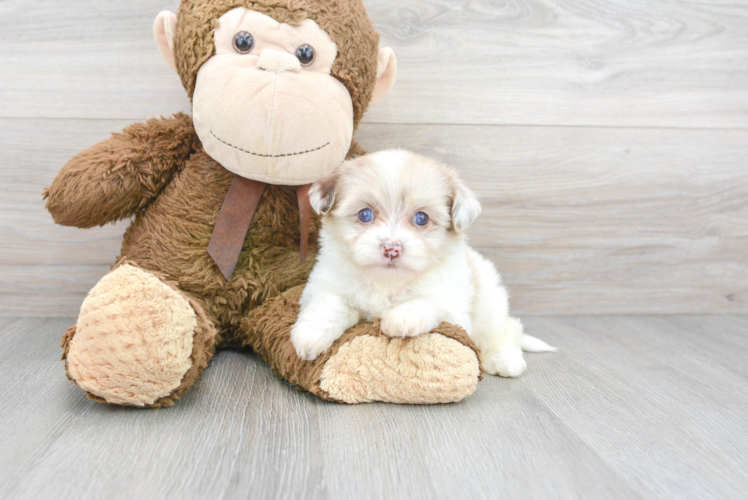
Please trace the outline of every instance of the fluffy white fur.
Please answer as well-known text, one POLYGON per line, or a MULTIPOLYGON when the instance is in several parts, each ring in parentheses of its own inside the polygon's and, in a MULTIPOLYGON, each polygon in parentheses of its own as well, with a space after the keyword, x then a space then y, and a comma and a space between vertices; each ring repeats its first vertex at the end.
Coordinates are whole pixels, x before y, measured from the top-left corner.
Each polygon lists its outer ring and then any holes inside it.
POLYGON ((443 321, 461 326, 481 348, 483 369, 489 373, 509 377, 519 376, 527 367, 521 350, 537 352, 556 350, 538 339, 524 335, 521 321, 508 315, 508 296, 494 265, 469 246, 463 233, 480 213, 481 207, 475 196, 458 178, 453 170, 430 159, 403 150, 391 150, 371 154, 345 163, 329 177, 315 184, 309 192, 313 208, 322 215, 321 246, 318 258, 302 296, 300 315, 292 330, 291 339, 301 359, 314 360, 349 328, 359 322, 382 318, 382 331, 390 337, 411 337, 430 332, 443 321), (363 223, 358 216, 365 209, 372 210, 373 220, 363 223), (427 214, 428 222, 423 226, 417 225, 414 218, 417 213, 427 214))

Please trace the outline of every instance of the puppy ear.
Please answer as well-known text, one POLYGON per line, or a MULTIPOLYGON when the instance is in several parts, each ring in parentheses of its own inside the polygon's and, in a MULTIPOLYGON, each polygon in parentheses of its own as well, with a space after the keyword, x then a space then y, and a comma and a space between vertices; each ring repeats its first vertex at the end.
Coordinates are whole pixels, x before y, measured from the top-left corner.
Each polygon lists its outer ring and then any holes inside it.
POLYGON ((457 233, 460 233, 467 229, 481 213, 481 205, 474 193, 460 181, 456 179, 455 184, 455 194, 453 199, 451 212, 452 220, 452 226, 457 233))
POLYGON ((334 204, 337 180, 341 177, 338 169, 327 177, 313 184, 309 190, 309 197, 310 203, 315 212, 321 215, 327 214, 334 204))

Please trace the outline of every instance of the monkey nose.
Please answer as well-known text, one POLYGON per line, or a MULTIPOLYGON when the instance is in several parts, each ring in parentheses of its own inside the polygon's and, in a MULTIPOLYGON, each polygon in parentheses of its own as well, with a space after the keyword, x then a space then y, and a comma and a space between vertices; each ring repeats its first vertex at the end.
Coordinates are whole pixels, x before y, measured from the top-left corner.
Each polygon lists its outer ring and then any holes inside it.
POLYGON ((402 250, 401 244, 397 243, 387 243, 382 246, 384 256, 388 258, 393 259, 399 257, 402 250))
POLYGON ((268 71, 282 72, 287 71, 299 72, 301 69, 300 61, 294 55, 284 52, 268 49, 264 49, 260 55, 257 63, 259 68, 268 71))

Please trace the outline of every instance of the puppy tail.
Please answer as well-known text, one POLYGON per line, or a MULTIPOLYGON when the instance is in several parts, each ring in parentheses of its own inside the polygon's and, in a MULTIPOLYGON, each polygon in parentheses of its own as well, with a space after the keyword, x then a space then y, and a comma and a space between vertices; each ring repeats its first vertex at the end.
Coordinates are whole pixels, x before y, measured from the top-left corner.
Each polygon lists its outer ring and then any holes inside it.
POLYGON ((528 352, 554 352, 558 351, 558 347, 553 347, 549 345, 545 342, 535 337, 525 334, 524 333, 521 346, 523 351, 528 352))

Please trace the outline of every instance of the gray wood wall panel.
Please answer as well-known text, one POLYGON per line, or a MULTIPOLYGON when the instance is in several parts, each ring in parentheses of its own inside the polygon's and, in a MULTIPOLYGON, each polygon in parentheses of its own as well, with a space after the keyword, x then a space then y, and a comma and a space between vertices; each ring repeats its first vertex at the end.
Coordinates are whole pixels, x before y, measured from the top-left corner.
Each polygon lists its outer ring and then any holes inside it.
MULTIPOLYGON (((482 198, 485 212, 468 232, 474 245, 495 261, 512 293, 512 306, 518 314, 742 312, 748 310, 748 178, 744 165, 745 133, 741 131, 606 128, 363 124, 358 137, 367 148, 405 147, 437 157, 457 167, 482 198)), ((0 119, 7 132, 0 139, 0 161, 13 167, 0 171, 0 210, 5 214, 0 234, 3 255, 0 291, 7 314, 75 315, 87 290, 102 276, 117 256, 126 222, 88 230, 54 226, 43 207, 40 192, 70 155, 125 125, 126 121, 0 119), (49 145, 42 150, 36 146, 47 137, 49 145)))
MULTIPOLYGON (((645 0, 621 0, 602 2, 595 0, 513 0, 499 3, 486 0, 367 0, 368 9, 382 36, 382 43, 394 47, 401 63, 399 82, 387 102, 369 112, 368 122, 648 126, 747 128, 748 94, 748 4, 731 0, 656 2, 645 0)), ((6 99, 0 117, 143 118, 190 108, 177 78, 161 60, 151 38, 151 26, 156 14, 165 7, 175 11, 176 1, 152 0, 109 2, 78 0, 73 2, 5 0, 0 21, 0 74, 13 76, 0 80, 0 94, 6 99), (54 36, 39 37, 40 30, 54 36)))
MULTIPOLYGON (((406 147, 444 160, 458 168, 483 199, 485 212, 471 231, 472 242, 496 262, 512 292, 512 308, 520 314, 683 313, 748 313, 748 2, 708 1, 654 3, 642 0, 558 2, 548 0, 476 1, 365 1, 382 35, 382 43, 395 48, 401 70, 394 92, 370 111, 357 136, 367 148, 406 147)), ((153 16, 162 9, 175 9, 178 1, 140 0, 104 3, 85 0, 70 2, 8 0, 0 3, 0 201, 0 315, 75 315, 85 293, 106 270, 116 256, 126 222, 86 231, 54 226, 42 206, 40 192, 69 157, 136 120, 190 109, 177 77, 161 60, 150 35, 153 16)))

